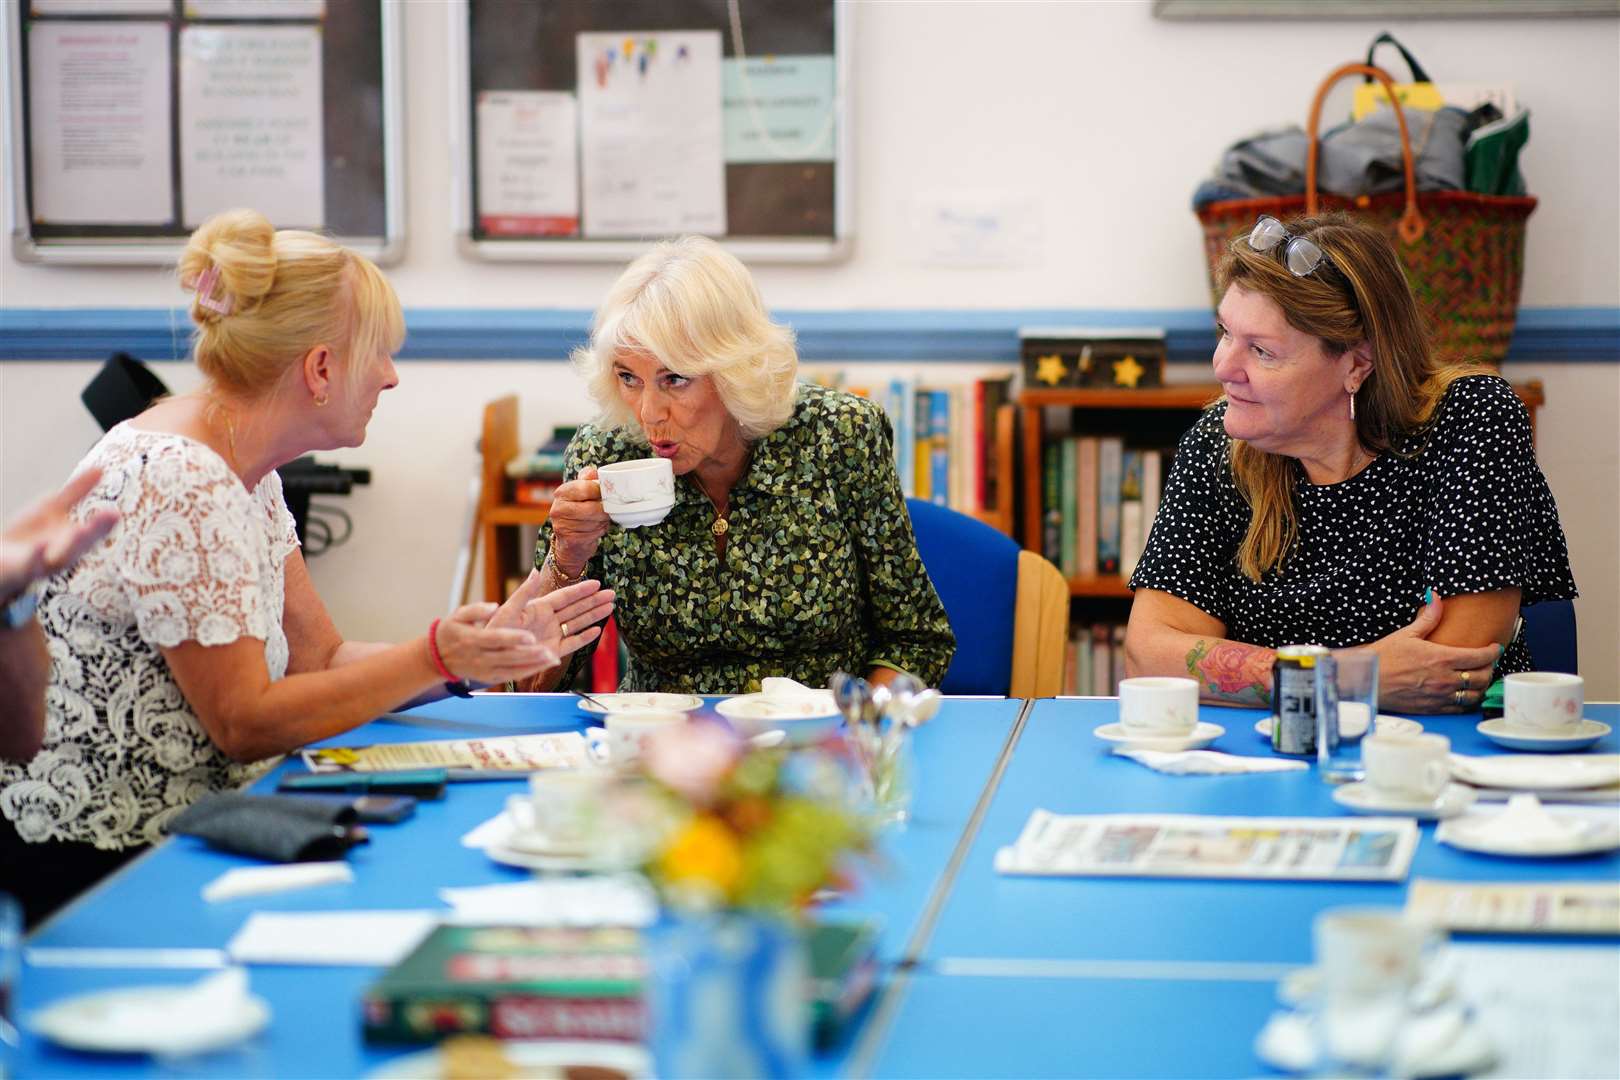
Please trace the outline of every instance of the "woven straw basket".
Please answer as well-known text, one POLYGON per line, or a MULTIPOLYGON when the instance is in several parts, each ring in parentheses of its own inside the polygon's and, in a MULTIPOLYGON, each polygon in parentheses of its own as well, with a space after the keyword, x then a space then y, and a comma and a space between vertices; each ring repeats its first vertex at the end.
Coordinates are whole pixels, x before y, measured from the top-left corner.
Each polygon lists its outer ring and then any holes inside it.
POLYGON ((1379 68, 1357 63, 1340 66, 1317 89, 1309 117, 1305 195, 1223 200, 1198 208, 1213 293, 1216 267, 1233 240, 1245 234, 1262 213, 1283 220, 1328 209, 1344 209, 1390 234, 1420 307, 1429 317, 1436 354, 1446 360, 1500 364, 1506 356, 1516 319, 1523 274, 1526 220, 1538 202, 1533 196, 1494 196, 1455 191, 1417 193, 1409 132, 1389 76, 1379 68), (1405 192, 1350 199, 1316 193, 1319 119, 1326 93, 1339 79, 1356 73, 1380 79, 1397 114, 1404 160, 1405 192))

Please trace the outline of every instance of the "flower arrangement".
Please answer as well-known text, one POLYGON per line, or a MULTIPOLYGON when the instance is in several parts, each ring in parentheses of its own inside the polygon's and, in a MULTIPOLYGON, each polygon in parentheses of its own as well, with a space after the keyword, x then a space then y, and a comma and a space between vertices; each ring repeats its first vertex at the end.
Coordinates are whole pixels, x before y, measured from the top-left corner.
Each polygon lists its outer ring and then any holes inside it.
POLYGON ((802 912, 819 890, 844 886, 846 857, 868 845, 865 823, 850 807, 848 771, 831 755, 813 749, 791 754, 784 748, 762 748, 744 740, 724 726, 700 721, 654 732, 643 744, 641 764, 643 810, 637 815, 652 825, 643 861, 646 874, 670 904, 687 911, 730 909, 790 917, 802 912))

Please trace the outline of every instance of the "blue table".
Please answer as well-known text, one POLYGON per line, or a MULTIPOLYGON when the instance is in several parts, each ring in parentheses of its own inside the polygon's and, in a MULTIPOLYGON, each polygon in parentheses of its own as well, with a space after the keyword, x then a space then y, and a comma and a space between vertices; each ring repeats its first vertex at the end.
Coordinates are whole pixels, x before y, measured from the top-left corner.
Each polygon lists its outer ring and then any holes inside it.
MULTIPOLYGON (((501 811, 509 795, 524 790, 524 779, 454 783, 443 801, 423 802, 408 823, 373 828, 372 841, 349 854, 356 881, 282 895, 205 904, 200 888, 226 870, 253 861, 212 850, 192 838, 176 838, 139 859, 52 919, 28 941, 37 948, 223 948, 253 911, 442 909, 438 888, 523 880, 527 872, 503 866, 458 841, 466 831, 501 811)), ((885 924, 879 956, 892 965, 919 946, 923 912, 946 890, 945 870, 1009 740, 1023 703, 1001 699, 951 699, 915 739, 919 781, 910 823, 884 835, 879 850, 884 871, 869 878, 858 896, 837 906, 847 912, 879 916, 885 924)), ((250 974, 253 991, 269 1000, 275 1014, 269 1031, 251 1047, 222 1059, 208 1072, 288 1076, 343 1076, 363 1074, 402 1052, 399 1047, 369 1048, 360 1039, 358 1000, 378 969, 255 966, 250 974)), ((568 695, 489 695, 437 703, 377 722, 321 745, 349 745, 581 729, 588 721, 568 695)), ((24 966, 17 1002, 19 1015, 69 995, 119 986, 193 981, 198 971, 108 970, 24 966)), ((51 1046, 24 1030, 19 1075, 151 1075, 157 1070, 148 1059, 80 1055, 51 1046)), ((280 774, 303 766, 285 762, 257 786, 270 791, 280 774)), ((835 1072, 841 1059, 836 1055, 818 1066, 835 1072)))
MULTIPOLYGON (((1346 904, 1403 905, 1407 883, 1270 882, 1139 878, 1048 878, 1001 876, 992 868, 995 851, 1016 839, 1034 808, 1069 814, 1141 812, 1268 816, 1339 816, 1345 814, 1312 769, 1296 772, 1170 778, 1110 753, 1110 746, 1091 734, 1097 726, 1118 719, 1113 699, 1044 699, 1034 703, 1013 755, 921 960, 931 964, 943 958, 1050 958, 1088 960, 1301 963, 1309 961, 1311 918, 1322 909, 1346 904)), ((1410 876, 1466 880, 1612 881, 1620 878, 1620 853, 1556 860, 1511 860, 1464 852, 1435 842, 1432 825, 1424 825, 1410 876)), ((1227 728, 1211 748, 1236 754, 1269 755, 1271 750, 1252 728, 1262 711, 1205 707, 1199 717, 1227 728)), ((1427 717, 1425 728, 1450 736, 1455 752, 1471 754, 1500 752, 1473 729, 1478 717, 1427 717)), ((1620 728, 1620 705, 1595 705, 1587 713, 1620 728)), ((1620 742, 1612 733, 1593 752, 1617 752, 1620 742)))

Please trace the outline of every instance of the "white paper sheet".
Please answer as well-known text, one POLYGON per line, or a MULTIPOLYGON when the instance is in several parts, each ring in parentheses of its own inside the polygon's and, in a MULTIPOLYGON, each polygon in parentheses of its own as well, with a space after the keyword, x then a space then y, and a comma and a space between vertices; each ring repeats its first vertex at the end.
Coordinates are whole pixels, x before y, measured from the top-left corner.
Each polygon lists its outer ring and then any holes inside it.
POLYGON ((167 224, 173 217, 170 141, 169 31, 165 23, 38 22, 29 30, 33 208, 36 221, 66 224, 167 224))
POLYGON ((449 921, 469 925, 584 926, 649 926, 657 917, 659 903, 648 881, 639 875, 595 875, 579 877, 560 877, 477 887, 440 889, 439 896, 454 909, 449 921))
POLYGON ((238 867, 228 870, 203 887, 201 894, 206 902, 219 902, 245 897, 293 891, 329 884, 353 882, 353 871, 347 863, 339 861, 325 862, 307 862, 278 865, 238 867))
POLYGON ((171 0, 29 0, 30 12, 36 16, 85 15, 152 15, 169 16, 173 10, 171 0))
POLYGON ((380 966, 396 964, 438 924, 438 914, 431 911, 361 911, 255 912, 227 944, 227 951, 233 961, 241 963, 335 966, 380 966))
POLYGON ((729 163, 825 162, 833 161, 836 129, 835 93, 836 71, 834 57, 822 55, 784 56, 769 55, 724 60, 722 73, 725 128, 725 161, 729 163))
POLYGON ((208 19, 283 19, 316 20, 324 18, 326 11, 326 0, 185 0, 184 9, 187 18, 208 19))
POLYGON ((478 148, 478 208, 481 231, 491 236, 576 236, 579 232, 577 101, 571 93, 540 91, 503 91, 480 93, 477 104, 478 148))
POLYGON ((180 136, 183 218, 192 227, 223 210, 244 206, 259 210, 278 228, 324 225, 324 179, 321 58, 321 29, 310 26, 270 27, 188 26, 180 34, 180 136))
POLYGON ((1614 1078, 1620 1073, 1620 952, 1611 946, 1522 946, 1453 944, 1449 949, 1459 963, 1458 983, 1463 996, 1474 1006, 1500 1055, 1497 1066, 1481 1076, 1498 1077, 1614 1078))
POLYGON ((719 31, 586 33, 576 37, 582 158, 584 234, 591 237, 642 237, 685 233, 724 234, 726 227, 721 90, 721 40, 719 31))

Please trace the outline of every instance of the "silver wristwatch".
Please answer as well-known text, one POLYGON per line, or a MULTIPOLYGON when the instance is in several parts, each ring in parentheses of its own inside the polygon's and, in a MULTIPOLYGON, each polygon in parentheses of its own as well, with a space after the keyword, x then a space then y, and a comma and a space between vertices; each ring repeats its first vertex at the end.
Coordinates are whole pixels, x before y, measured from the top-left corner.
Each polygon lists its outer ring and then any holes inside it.
POLYGON ((28 588, 4 607, 0 607, 0 630, 9 630, 21 628, 34 618, 39 598, 38 589, 28 588))

